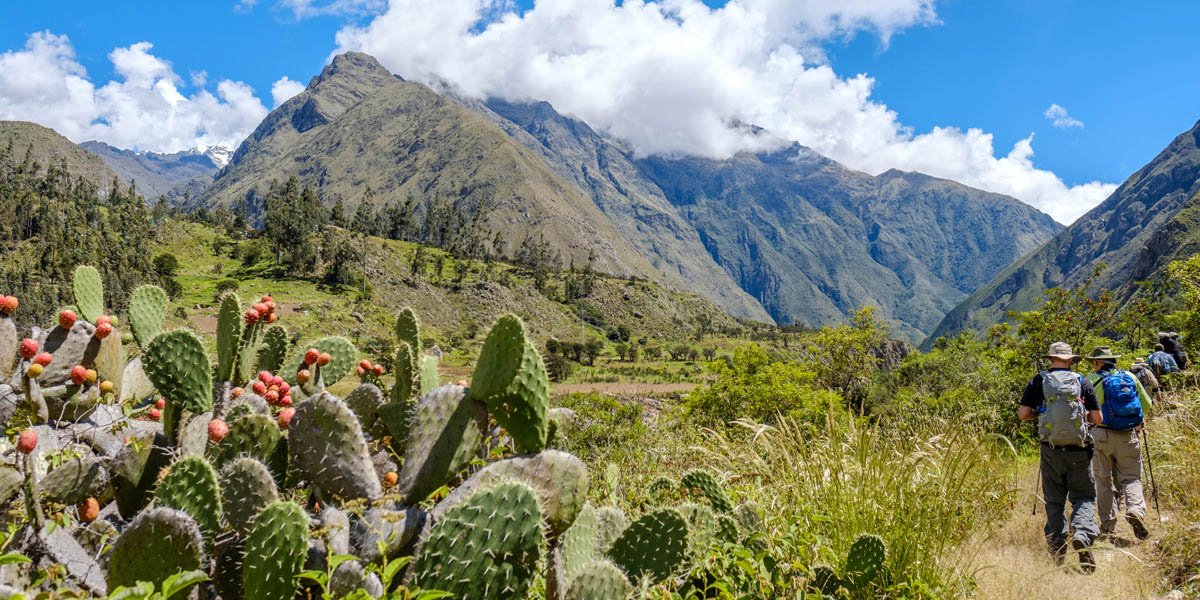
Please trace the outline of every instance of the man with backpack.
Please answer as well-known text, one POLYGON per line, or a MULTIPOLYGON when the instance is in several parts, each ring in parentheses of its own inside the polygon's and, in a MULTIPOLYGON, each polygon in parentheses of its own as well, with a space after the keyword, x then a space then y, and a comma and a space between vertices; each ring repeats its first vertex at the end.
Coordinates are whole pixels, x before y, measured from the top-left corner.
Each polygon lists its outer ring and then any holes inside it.
POLYGON ((1087 358, 1096 370, 1086 378, 1094 385, 1104 422, 1092 432, 1095 447, 1093 467, 1097 490, 1097 501, 1101 535, 1112 535, 1115 531, 1118 509, 1115 499, 1123 496, 1126 506, 1126 518, 1138 540, 1145 540, 1150 536, 1145 520, 1147 510, 1142 485, 1142 456, 1138 433, 1153 402, 1136 376, 1129 372, 1115 368, 1118 355, 1113 354, 1110 347, 1098 346, 1087 358))
POLYGON ((1177 363, 1172 355, 1165 351, 1165 345, 1158 342, 1155 346, 1155 350, 1148 358, 1147 363, 1153 371, 1157 378, 1161 378, 1167 374, 1178 372, 1180 370, 1177 363))
POLYGON ((1041 443, 1040 470, 1047 520, 1044 531, 1050 552, 1061 565, 1066 555, 1068 532, 1074 530, 1070 545, 1079 555, 1080 566, 1084 573, 1094 573, 1096 563, 1089 549, 1099 533, 1095 510, 1096 490, 1092 467, 1093 448, 1090 426, 1102 423, 1100 407, 1092 383, 1070 369, 1080 358, 1066 342, 1054 342, 1042 358, 1048 359, 1050 368, 1034 376, 1027 385, 1021 398, 1018 415, 1022 421, 1037 420, 1041 443), (1068 499, 1073 507, 1070 522, 1066 521, 1065 506, 1068 499))
POLYGON ((1153 397, 1159 387, 1159 382, 1151 366, 1147 362, 1145 358, 1137 357, 1131 365, 1130 370, 1138 379, 1142 384, 1143 388, 1153 397))
POLYGON ((1183 348, 1180 334, 1176 332, 1159 332, 1159 341, 1164 347, 1165 352, 1172 356, 1177 366, 1178 370, 1182 371, 1186 369, 1188 365, 1188 361, 1187 354, 1183 348))

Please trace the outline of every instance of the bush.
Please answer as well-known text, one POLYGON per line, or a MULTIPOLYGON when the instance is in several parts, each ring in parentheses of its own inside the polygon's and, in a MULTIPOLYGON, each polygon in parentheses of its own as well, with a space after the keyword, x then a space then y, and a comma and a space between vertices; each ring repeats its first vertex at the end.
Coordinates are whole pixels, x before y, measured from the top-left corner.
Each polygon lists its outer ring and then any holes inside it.
POLYGON ((575 411, 578 423, 567 438, 565 450, 590 463, 599 458, 610 460, 634 451, 643 445, 646 429, 642 421, 643 407, 638 399, 628 401, 597 393, 576 393, 559 397, 557 404, 575 411))

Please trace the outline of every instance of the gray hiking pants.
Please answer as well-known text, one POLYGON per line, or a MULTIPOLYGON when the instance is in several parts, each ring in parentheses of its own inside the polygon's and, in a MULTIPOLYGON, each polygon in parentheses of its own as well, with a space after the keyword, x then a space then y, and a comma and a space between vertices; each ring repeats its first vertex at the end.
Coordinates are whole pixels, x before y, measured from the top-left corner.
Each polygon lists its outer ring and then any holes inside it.
POLYGON ((1065 551, 1070 530, 1074 529, 1073 539, 1081 541, 1086 548, 1090 546, 1099 533, 1095 510, 1096 490, 1092 468, 1093 449, 1089 448, 1073 447, 1052 447, 1044 442, 1041 446, 1040 468, 1047 520, 1044 531, 1051 553, 1057 555, 1065 551), (1069 499, 1072 508, 1070 523, 1066 521, 1065 506, 1069 499))
POLYGON ((1093 461, 1093 470, 1096 483, 1097 503, 1101 532, 1112 533, 1115 529, 1118 513, 1117 500, 1124 496, 1127 515, 1143 521, 1147 512, 1142 485, 1142 458, 1139 438, 1137 432, 1110 430, 1095 427, 1093 434, 1095 449, 1093 461))

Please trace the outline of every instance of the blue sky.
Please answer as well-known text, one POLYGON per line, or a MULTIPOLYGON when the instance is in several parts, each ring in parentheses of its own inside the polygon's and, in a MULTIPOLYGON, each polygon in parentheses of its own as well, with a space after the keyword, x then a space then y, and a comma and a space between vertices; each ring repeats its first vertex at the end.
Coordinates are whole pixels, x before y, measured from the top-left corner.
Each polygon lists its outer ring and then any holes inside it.
MULTIPOLYGON (((339 46, 369 50, 400 75, 423 81, 422 72, 463 72, 451 80, 474 92, 541 97, 650 153, 688 151, 710 154, 753 148, 738 140, 690 135, 711 125, 703 113, 729 113, 727 97, 744 89, 713 95, 717 108, 707 105, 708 87, 741 85, 744 77, 762 78, 750 96, 780 94, 770 106, 758 106, 747 113, 784 137, 795 138, 856 168, 876 173, 890 166, 933 173, 1021 197, 1066 222, 1110 191, 1112 186, 1083 189, 1088 182, 1119 183, 1200 118, 1200 78, 1196 77, 1195 23, 1200 22, 1200 2, 1157 1, 1152 11, 1122 2, 1053 1, 877 0, 881 8, 856 23, 830 0, 807 2, 834 16, 812 17, 768 0, 741 0, 769 18, 795 24, 801 34, 782 32, 761 53, 739 42, 740 56, 724 66, 745 71, 738 77, 676 81, 661 96, 686 104, 673 112, 698 111, 694 120, 668 123, 644 141, 636 133, 670 118, 643 109, 662 100, 650 93, 639 106, 620 99, 604 106, 519 70, 506 71, 503 81, 476 75, 470 68, 498 70, 475 54, 443 59, 446 50, 408 51, 409 39, 446 37, 447 31, 410 32, 413 21, 453 20, 444 7, 458 1, 402 0, 385 16, 378 0, 333 0, 344 11, 313 0, 260 1, 249 7, 226 3, 22 3, 9 5, 0 27, 0 52, 20 53, 32 33, 46 31, 68 38, 75 59, 96 89, 119 77, 109 53, 142 41, 154 44, 146 53, 169 63, 180 95, 191 98, 202 88, 225 102, 225 113, 200 110, 179 121, 224 121, 198 143, 242 136, 274 103, 270 89, 282 77, 305 84, 339 46), (781 73, 755 57, 785 44, 797 48, 805 63, 781 73), (222 96, 217 89, 222 80, 245 82, 262 103, 258 108, 222 96), (857 105, 820 122, 798 118, 831 110, 828 105, 857 91, 857 105), (1030 165, 1016 167, 1000 159, 1033 134, 1030 165), (844 130, 862 119, 877 123, 861 145, 842 138, 844 130), (1044 113, 1057 104, 1079 125, 1056 128, 1044 113), (794 78, 822 76, 822 63, 833 69, 811 88, 785 89, 794 78), (979 159, 980 140, 966 133, 973 127, 993 136, 987 160, 979 159), (951 139, 923 140, 920 136, 948 126, 964 133, 951 139), (348 27, 368 27, 349 42, 335 36, 348 27), (1007 185, 1015 167, 1029 181, 1007 185), (872 78, 872 86, 858 88, 857 74, 872 78), (1043 171, 1061 178, 1061 184, 1047 185, 1043 171), (891 126, 879 113, 894 112, 891 126)), ((522 34, 489 41, 491 54, 544 34, 533 48, 548 54, 573 51, 563 31, 587 38, 587 23, 572 23, 570 15, 543 15, 547 9, 522 0, 515 7, 524 17, 522 34)), ((630 10, 611 23, 631 30, 640 26, 672 36, 672 19, 706 32, 713 23, 735 23, 733 19, 675 14, 656 20, 630 10)), ((175 146, 193 143, 186 132, 139 145, 135 135, 83 125, 75 135, 111 136, 116 145, 175 146)), ((608 82, 619 88, 627 73, 555 73, 558 82, 608 82)), ((641 69, 655 60, 653 55, 624 61, 618 45, 595 69, 641 69)), ((7 106, 0 88, 0 117, 40 119, 14 100, 7 106)), ((694 69, 687 56, 657 65, 663 71, 694 69)), ((42 119, 61 130, 77 110, 42 119)), ((706 60, 720 64, 726 57, 717 51, 706 60)), ((456 47, 483 29, 461 34, 456 47)), ((528 48, 504 59, 519 63, 528 48)), ((710 7, 721 7, 725 1, 705 0, 710 7)), ((594 7, 596 0, 573 0, 594 7)), ((653 81, 628 75, 632 82, 653 81)))

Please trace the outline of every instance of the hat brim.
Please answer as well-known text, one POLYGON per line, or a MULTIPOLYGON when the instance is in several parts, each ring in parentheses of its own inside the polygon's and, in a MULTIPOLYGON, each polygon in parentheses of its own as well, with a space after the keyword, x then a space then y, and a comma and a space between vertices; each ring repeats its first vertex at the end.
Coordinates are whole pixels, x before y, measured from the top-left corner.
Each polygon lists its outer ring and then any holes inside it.
POLYGON ((1116 360, 1120 358, 1120 355, 1103 355, 1099 356, 1087 356, 1083 358, 1090 360, 1116 360))
POLYGON ((1067 360, 1071 360, 1072 362, 1076 362, 1080 361, 1082 357, 1076 354, 1066 355, 1051 354, 1042 355, 1042 358, 1050 359, 1051 358, 1055 358, 1067 360))

